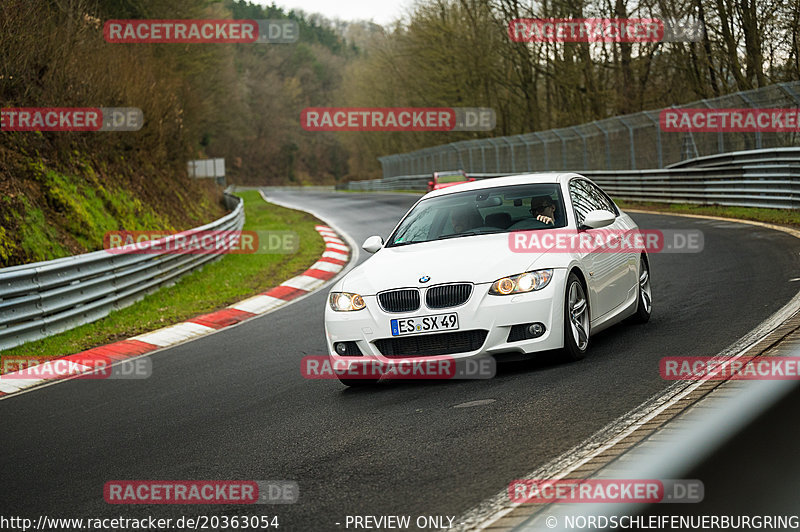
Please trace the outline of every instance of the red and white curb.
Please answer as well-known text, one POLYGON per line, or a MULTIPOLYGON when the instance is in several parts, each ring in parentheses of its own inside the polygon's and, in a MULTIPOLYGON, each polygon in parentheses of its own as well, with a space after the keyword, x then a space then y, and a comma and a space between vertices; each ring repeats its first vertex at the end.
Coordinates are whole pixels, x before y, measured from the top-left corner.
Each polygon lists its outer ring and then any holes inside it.
POLYGON ((334 230, 327 226, 318 225, 314 228, 319 232, 326 244, 326 250, 313 265, 300 275, 296 276, 269 290, 220 310, 193 318, 187 321, 127 339, 52 360, 36 366, 34 371, 26 370, 0 375, 0 397, 16 393, 31 387, 89 372, 95 369, 93 363, 104 366, 123 360, 140 356, 149 352, 181 343, 216 331, 272 310, 317 289, 334 277, 345 267, 350 257, 350 249, 334 230), (44 378, 24 378, 32 374, 45 374, 44 378))

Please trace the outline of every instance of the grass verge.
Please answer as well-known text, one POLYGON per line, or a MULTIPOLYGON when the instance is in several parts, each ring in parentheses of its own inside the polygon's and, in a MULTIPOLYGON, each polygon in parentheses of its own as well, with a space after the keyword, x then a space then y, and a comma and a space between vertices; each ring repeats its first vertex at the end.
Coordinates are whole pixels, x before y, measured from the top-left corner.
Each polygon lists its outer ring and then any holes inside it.
POLYGON ((22 358, 55 357, 75 353, 180 322, 198 315, 213 311, 270 288, 306 270, 324 252, 324 242, 313 226, 322 222, 307 213, 282 207, 264 202, 257 191, 247 191, 237 194, 244 199, 246 218, 244 230, 263 231, 296 231, 299 239, 299 250, 292 254, 271 254, 227 255, 180 279, 175 285, 163 288, 131 306, 112 313, 102 319, 56 335, 3 351, 1 356, 22 358))
POLYGON ((755 221, 793 227, 800 227, 800 211, 789 209, 779 209, 740 207, 713 205, 673 204, 649 202, 635 202, 615 199, 616 204, 623 209, 635 209, 666 213, 703 215, 755 221))

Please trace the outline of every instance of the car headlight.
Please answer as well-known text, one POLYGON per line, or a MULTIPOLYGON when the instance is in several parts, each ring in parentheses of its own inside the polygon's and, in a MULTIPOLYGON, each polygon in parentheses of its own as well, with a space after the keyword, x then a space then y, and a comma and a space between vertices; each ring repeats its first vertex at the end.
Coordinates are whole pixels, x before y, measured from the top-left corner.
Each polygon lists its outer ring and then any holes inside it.
POLYGON ((347 292, 332 292, 329 298, 329 302, 332 310, 341 312, 350 311, 357 311, 365 308, 365 303, 361 295, 347 292))
POLYGON ((489 290, 489 294, 496 295, 506 295, 524 293, 542 289, 548 285, 553 275, 553 269, 542 269, 523 273, 516 275, 502 278, 494 282, 489 290))

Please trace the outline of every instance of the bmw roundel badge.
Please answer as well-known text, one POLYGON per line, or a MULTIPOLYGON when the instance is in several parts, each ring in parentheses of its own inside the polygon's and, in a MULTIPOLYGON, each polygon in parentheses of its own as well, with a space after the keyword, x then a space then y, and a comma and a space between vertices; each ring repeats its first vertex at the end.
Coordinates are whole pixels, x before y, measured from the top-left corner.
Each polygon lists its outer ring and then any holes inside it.
POLYGON ((425 276, 420 277, 419 280, 420 283, 426 283, 430 280, 430 276, 425 275, 425 276))

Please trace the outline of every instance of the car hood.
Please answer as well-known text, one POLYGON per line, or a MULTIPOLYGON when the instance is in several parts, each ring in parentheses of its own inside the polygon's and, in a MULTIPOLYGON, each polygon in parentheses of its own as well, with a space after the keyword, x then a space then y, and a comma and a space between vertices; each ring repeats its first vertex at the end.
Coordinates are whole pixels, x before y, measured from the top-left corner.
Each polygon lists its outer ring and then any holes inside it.
MULTIPOLYGON (((341 290, 350 291, 364 295, 373 295, 384 290, 401 287, 420 287, 452 282, 489 283, 505 276, 524 272, 545 253, 514 253, 509 248, 509 233, 487 235, 479 235, 385 248, 351 271, 343 280, 341 290), (427 275, 431 280, 423 284, 418 279, 427 275)), ((540 267, 555 267, 552 265, 543 265, 540 267)))

